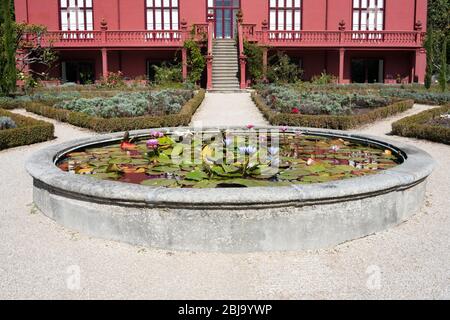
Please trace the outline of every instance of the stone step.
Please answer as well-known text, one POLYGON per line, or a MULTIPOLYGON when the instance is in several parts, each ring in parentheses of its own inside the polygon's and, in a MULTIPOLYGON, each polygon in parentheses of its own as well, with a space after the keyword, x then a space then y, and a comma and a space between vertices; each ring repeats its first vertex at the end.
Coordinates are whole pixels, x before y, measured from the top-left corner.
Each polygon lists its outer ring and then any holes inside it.
POLYGON ((239 85, 239 83, 238 79, 234 79, 225 81, 220 80, 222 81, 213 80, 213 85, 226 86, 239 85))
POLYGON ((213 56, 228 56, 232 55, 237 57, 237 51, 224 51, 216 52, 218 51, 213 51, 213 56))
POLYGON ((218 91, 231 91, 240 90, 240 86, 226 87, 213 86, 213 90, 218 91))
POLYGON ((235 75, 233 76, 228 77, 218 76, 220 77, 216 76, 213 76, 212 78, 213 82, 218 82, 222 81, 223 82, 234 81, 238 81, 237 76, 235 75))

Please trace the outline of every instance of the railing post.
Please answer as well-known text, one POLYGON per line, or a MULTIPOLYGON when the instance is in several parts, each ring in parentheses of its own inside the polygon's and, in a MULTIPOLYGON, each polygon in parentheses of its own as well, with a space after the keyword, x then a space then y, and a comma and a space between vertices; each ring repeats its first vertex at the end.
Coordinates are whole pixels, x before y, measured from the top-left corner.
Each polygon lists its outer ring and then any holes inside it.
POLYGON ((339 51, 339 76, 338 83, 341 84, 344 82, 344 73, 345 55, 345 50, 344 48, 340 48, 339 51))
POLYGON ((422 35, 422 22, 419 20, 415 22, 415 24, 414 28, 416 32, 415 41, 415 42, 418 47, 422 47, 423 43, 422 45, 421 33, 422 35))
POLYGON ((210 13, 208 15, 208 51, 206 61, 207 59, 207 88, 208 90, 212 89, 212 74, 213 54, 212 49, 213 43, 214 23, 214 15, 210 13))
POLYGON ((246 89, 246 57, 244 53, 244 48, 243 29, 243 25, 242 27, 243 20, 243 16, 241 11, 239 11, 237 15, 238 29, 239 54, 240 72, 240 88, 241 90, 246 89))
POLYGON ((107 40, 107 32, 108 28, 107 21, 103 18, 101 22, 101 26, 102 42, 103 46, 106 46, 107 40))
POLYGON ((102 45, 104 47, 101 49, 102 59, 102 75, 103 79, 107 79, 109 71, 108 70, 108 53, 106 48, 105 48, 107 44, 107 32, 108 28, 106 20, 103 18, 101 22, 102 45))
POLYGON ((264 20, 262 23, 262 43, 263 45, 267 45, 268 41, 268 24, 267 20, 264 20))
POLYGON ((340 46, 342 46, 344 42, 345 38, 345 36, 346 24, 344 20, 342 20, 339 22, 339 26, 338 28, 340 32, 339 41, 340 46))

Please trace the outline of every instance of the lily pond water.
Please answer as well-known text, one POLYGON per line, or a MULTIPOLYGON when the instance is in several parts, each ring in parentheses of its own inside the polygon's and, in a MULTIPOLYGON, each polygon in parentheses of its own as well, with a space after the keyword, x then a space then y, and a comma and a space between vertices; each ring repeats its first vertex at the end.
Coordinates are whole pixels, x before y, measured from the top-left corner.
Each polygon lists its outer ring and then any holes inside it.
POLYGON ((187 131, 173 132, 150 131, 146 137, 132 137, 126 132, 122 140, 106 144, 90 146, 68 153, 56 163, 60 169, 74 174, 88 175, 92 178, 161 187, 178 188, 210 188, 284 186, 294 184, 306 184, 327 182, 374 174, 398 165, 404 159, 391 150, 371 144, 363 144, 353 140, 308 134, 300 131, 290 131, 286 128, 271 130, 257 130, 250 127, 248 130, 237 130, 202 132, 187 131))

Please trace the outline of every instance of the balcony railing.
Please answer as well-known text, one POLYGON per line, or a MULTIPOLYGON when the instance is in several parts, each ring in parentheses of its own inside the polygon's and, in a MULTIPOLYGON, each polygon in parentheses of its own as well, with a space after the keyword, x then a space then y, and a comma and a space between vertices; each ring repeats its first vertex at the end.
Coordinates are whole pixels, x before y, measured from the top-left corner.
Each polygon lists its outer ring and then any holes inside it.
POLYGON ((92 47, 145 47, 149 46, 154 47, 182 47, 184 39, 184 32, 180 31, 161 30, 143 31, 113 31, 108 30, 104 31, 50 31, 39 37, 33 37, 25 36, 30 46, 34 46, 39 42, 42 47, 50 46, 57 48, 92 47))
MULTIPOLYGON (((419 31, 286 31, 256 30, 256 24, 242 24, 243 39, 274 47, 401 47, 422 47, 425 34, 419 31)), ((101 31, 50 31, 39 37, 28 38, 29 46, 35 46, 37 41, 43 46, 52 46, 56 48, 100 48, 155 47, 182 47, 184 40, 191 36, 186 30, 178 31, 163 30, 145 31, 125 31, 103 30, 101 31)), ((195 25, 194 34, 196 40, 208 39, 208 24, 203 24, 195 25)))
POLYGON ((422 47, 424 41, 425 33, 416 31, 268 31, 253 31, 250 27, 245 28, 244 36, 248 40, 275 47, 422 47))

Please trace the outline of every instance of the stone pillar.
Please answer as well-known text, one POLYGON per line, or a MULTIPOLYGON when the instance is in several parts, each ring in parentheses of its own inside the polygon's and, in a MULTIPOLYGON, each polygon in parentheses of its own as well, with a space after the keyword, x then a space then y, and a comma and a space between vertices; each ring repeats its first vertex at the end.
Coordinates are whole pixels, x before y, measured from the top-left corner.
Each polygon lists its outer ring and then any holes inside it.
POLYGON ((339 50, 339 74, 338 83, 340 84, 344 83, 345 58, 345 49, 341 48, 339 50))
POLYGON ((415 81, 419 83, 420 84, 424 84, 425 80, 426 66, 426 51, 424 48, 420 48, 415 51, 414 72, 415 73, 413 81, 415 81))
POLYGON ((102 54, 102 75, 105 80, 108 76, 108 52, 106 48, 102 48, 101 52, 102 54))

